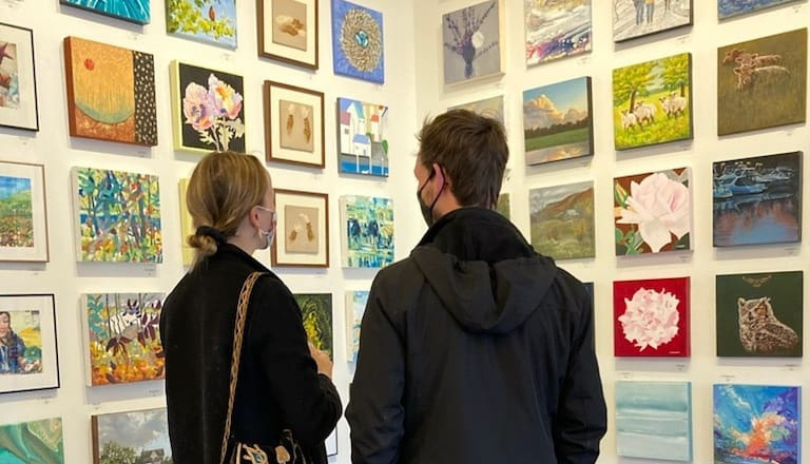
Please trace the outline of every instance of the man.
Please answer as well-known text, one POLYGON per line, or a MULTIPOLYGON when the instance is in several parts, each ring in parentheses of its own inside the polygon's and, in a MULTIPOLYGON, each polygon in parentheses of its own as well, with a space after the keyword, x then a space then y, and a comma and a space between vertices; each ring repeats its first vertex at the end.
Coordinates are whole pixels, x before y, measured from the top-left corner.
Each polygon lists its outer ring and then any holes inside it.
POLYGON ((414 172, 419 184, 418 200, 429 229, 410 257, 379 272, 372 287, 362 325, 359 357, 346 415, 351 427, 353 464, 477 464, 594 464, 599 453, 599 443, 606 430, 606 410, 594 346, 594 319, 591 301, 583 285, 548 258, 538 255, 509 221, 494 211, 509 153, 503 128, 498 122, 461 109, 444 114, 424 126, 419 137, 421 146, 414 172))

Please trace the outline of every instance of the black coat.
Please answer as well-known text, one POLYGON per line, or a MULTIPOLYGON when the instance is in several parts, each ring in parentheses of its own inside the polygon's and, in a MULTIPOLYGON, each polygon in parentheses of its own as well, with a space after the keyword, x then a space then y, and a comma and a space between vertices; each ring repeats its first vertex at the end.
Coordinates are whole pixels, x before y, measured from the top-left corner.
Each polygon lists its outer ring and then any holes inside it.
POLYGON ((238 296, 246 277, 253 271, 267 272, 254 286, 249 306, 233 417, 232 436, 237 440, 250 444, 260 444, 274 461, 274 448, 284 427, 292 430, 294 438, 302 444, 310 463, 327 463, 323 442, 334 428, 342 412, 341 402, 333 384, 326 376, 318 374, 316 364, 310 356, 300 310, 290 291, 281 280, 249 255, 233 245, 223 244, 219 251, 185 276, 166 299, 160 321, 160 333, 166 356, 166 389, 170 438, 174 464, 219 464, 228 401, 234 325, 238 296))
POLYGON ((381 271, 372 286, 362 324, 359 357, 346 415, 351 427, 353 464, 507 463, 512 464, 593 464, 599 455, 599 443, 606 431, 606 409, 594 346, 594 317, 590 296, 579 281, 554 265, 551 259, 537 255, 515 227, 496 212, 475 208, 465 208, 446 215, 432 227, 410 257, 381 271))

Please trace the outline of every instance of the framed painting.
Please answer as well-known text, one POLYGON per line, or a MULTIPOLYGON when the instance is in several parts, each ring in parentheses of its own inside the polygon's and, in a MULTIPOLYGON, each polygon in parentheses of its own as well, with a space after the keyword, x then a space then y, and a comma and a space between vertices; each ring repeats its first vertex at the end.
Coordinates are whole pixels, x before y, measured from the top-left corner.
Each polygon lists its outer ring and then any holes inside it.
POLYGON ((484 2, 469 6, 443 15, 442 21, 444 84, 449 85, 463 83, 503 74, 505 60, 503 47, 504 19, 504 12, 502 0, 489 0, 484 2))
POLYGON ((53 418, 42 420, 0 425, 0 462, 12 464, 31 463, 56 464, 65 464, 63 434, 63 426, 61 418, 53 418))
POLYGON ((0 394, 14 392, 60 388, 60 382, 57 343, 55 301, 54 294, 0 295, 0 394))
POLYGON ((39 125, 34 52, 33 30, 4 23, 0 23, 0 126, 33 131, 39 131, 39 125))
POLYGON ((614 349, 616 357, 690 357, 690 278, 673 278, 614 282, 614 349))
POLYGON ((65 37, 64 42, 65 65, 66 71, 69 127, 71 136, 148 146, 156 146, 158 141, 155 95, 154 62, 153 55, 74 37, 65 37))
POLYGON ((567 0, 559 2, 548 2, 544 0, 524 0, 526 55, 526 66, 532 66, 568 57, 584 54, 592 50, 592 0, 567 0))
POLYGON ((150 0, 109 0, 105 1, 89 0, 60 0, 61 4, 69 5, 103 15, 142 25, 149 23, 151 18, 151 11, 150 0))
POLYGON ((159 178, 153 175, 89 168, 74 167, 73 172, 74 212, 77 246, 77 260, 84 262, 160 263, 163 259, 159 178))
POLYGON ((718 0, 717 4, 718 10, 718 16, 721 20, 752 13, 762 10, 791 3, 795 3, 799 0, 718 0))
POLYGON ((237 25, 236 0, 217 0, 206 2, 195 0, 166 0, 166 27, 169 34, 205 43, 234 49, 237 48, 237 25))
POLYGON ((329 268, 329 229, 328 198, 327 194, 275 189, 274 194, 277 219, 277 233, 271 251, 271 262, 273 267, 302 267, 329 268))
POLYGON ((319 68, 319 45, 318 6, 319 0, 257 0, 257 11, 259 42, 259 56, 315 70, 319 68))
POLYGON ((728 247, 746 245, 758 245, 801 242, 802 232, 802 152, 790 153, 714 162, 713 167, 713 243, 715 247, 728 247))
POLYGON ((613 20, 613 36, 615 42, 621 42, 658 33, 693 25, 693 0, 613 0, 614 11, 613 20))
POLYGON ((383 84, 385 80, 385 63, 383 17, 380 12, 343 0, 332 0, 332 28, 333 62, 334 73, 338 75, 355 78, 379 84, 383 84))
POLYGON ((343 196, 340 200, 340 210, 342 257, 342 264, 344 268, 381 268, 393 263, 395 254, 394 241, 394 221, 393 200, 386 198, 359 196, 343 196))
POLYGON ((186 195, 189 178, 184 178, 179 180, 179 193, 180 215, 182 261, 184 266, 188 267, 192 265, 195 257, 195 249, 190 246, 187 240, 195 231, 192 218, 188 210, 186 199, 186 195))
POLYGON ((718 357, 786 357, 801 358, 803 354, 803 271, 721 275, 716 276, 716 345, 718 357))
POLYGON ((718 66, 718 102, 717 106, 718 132, 720 136, 770 128, 806 122, 807 92, 807 28, 718 48, 717 60, 718 66))
POLYGON ((617 256, 692 250, 691 232, 692 228, 692 185, 690 168, 680 168, 666 171, 614 178, 614 231, 615 251, 617 256))
POLYGON ((323 93, 265 80, 265 114, 266 156, 267 160, 307 166, 325 168, 325 128, 324 118, 325 106, 323 93))
POLYGON ((121 412, 96 415, 91 416, 91 423, 93 442, 93 464, 109 464, 121 462, 134 462, 146 464, 168 464, 172 462, 172 454, 169 438, 167 412, 165 408, 121 412), (125 460, 125 456, 132 456, 130 461, 125 460))
POLYGON ((503 125, 505 124, 504 111, 504 98, 502 95, 459 105, 453 106, 448 108, 448 111, 452 110, 463 109, 488 117, 496 119, 503 125))
POLYGON ((369 291, 350 291, 346 293, 346 328, 347 354, 348 362, 352 363, 356 363, 359 350, 359 345, 362 322, 369 294, 369 291))
POLYGON ((523 121, 526 165, 531 166, 556 161, 593 155, 593 133, 591 77, 585 77, 524 91, 523 96, 523 121))
POLYGON ((557 260, 589 258, 595 257, 594 185, 592 181, 530 190, 529 195, 531 226, 531 243, 537 252, 557 260))
POLYGON ((215 151, 232 151, 245 154, 246 149, 245 134, 246 130, 244 80, 242 76, 184 63, 173 61, 171 65, 171 80, 174 145, 174 149, 206 154, 215 151))
POLYGON ((302 312, 303 324, 310 342, 318 349, 325 352, 329 355, 330 360, 334 360, 333 344, 333 328, 332 324, 333 318, 332 295, 327 293, 325 294, 295 294, 294 296, 298 305, 302 312))
POLYGON ((389 144, 387 139, 388 131, 388 107, 346 98, 338 98, 339 131, 339 172, 345 173, 387 177, 389 173, 389 144))
POLYGON ((509 193, 501 193, 498 198, 498 201, 496 207, 496 211, 511 221, 511 201, 509 193))
POLYGON ((44 165, 38 165, 0 161, 0 261, 23 262, 49 262, 49 254, 47 222, 47 211, 44 182, 44 165))

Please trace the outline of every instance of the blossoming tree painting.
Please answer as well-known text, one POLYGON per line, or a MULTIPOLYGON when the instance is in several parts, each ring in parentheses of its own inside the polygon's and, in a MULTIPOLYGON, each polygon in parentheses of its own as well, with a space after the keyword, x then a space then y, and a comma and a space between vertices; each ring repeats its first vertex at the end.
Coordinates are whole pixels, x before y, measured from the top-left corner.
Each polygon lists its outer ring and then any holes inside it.
POLYGON ((449 85, 500 74, 503 68, 503 54, 501 48, 503 41, 501 37, 503 13, 499 0, 491 0, 445 14, 443 20, 444 76, 444 83, 449 85))
POLYGON ((690 295, 690 278, 676 278, 614 282, 614 351, 616 357, 688 357, 690 352, 689 319, 690 295))
POLYGON ((662 172, 643 174, 618 178, 614 179, 614 195, 615 245, 616 255, 634 255, 685 250, 691 250, 692 213, 690 168, 681 168, 662 172))
POLYGON ((332 24, 333 66, 335 74, 364 80, 380 84, 384 84, 385 76, 384 37, 383 28, 383 17, 380 12, 342 0, 332 0, 332 24))

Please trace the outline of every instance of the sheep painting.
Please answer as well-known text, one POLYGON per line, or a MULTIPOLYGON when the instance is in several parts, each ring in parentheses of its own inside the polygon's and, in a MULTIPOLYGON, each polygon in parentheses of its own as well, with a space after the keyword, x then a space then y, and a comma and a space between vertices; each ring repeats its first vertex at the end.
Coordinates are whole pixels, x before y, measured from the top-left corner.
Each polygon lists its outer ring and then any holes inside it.
POLYGON ((691 55, 687 53, 613 70, 614 136, 614 142, 616 150, 624 150, 693 138, 692 112, 691 55))
POLYGON ((718 51, 718 135, 726 135, 806 122, 807 64, 807 28, 755 40, 721 47, 718 51))

